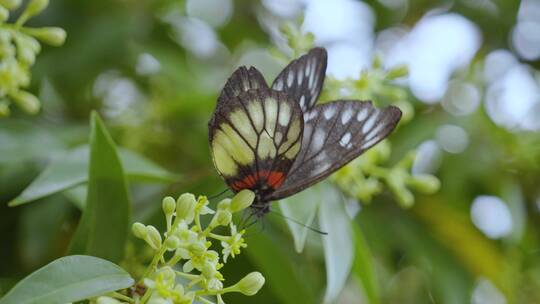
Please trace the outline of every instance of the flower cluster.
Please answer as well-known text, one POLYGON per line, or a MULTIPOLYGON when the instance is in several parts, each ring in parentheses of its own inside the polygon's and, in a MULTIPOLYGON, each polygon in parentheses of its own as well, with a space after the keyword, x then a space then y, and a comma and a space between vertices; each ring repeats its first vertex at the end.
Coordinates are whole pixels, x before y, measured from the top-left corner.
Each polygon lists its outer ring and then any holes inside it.
MULTIPOLYGON (((133 234, 138 238, 144 240, 154 251, 154 257, 137 285, 145 290, 141 295, 135 294, 131 303, 165 304, 214 303, 209 297, 216 297, 217 303, 223 303, 222 294, 230 292, 238 292, 250 296, 256 294, 264 284, 265 278, 258 272, 252 272, 235 284, 224 288, 224 278, 220 270, 230 257, 235 258, 247 245, 243 237, 244 230, 239 231, 232 221, 232 215, 249 207, 254 199, 254 193, 248 190, 243 190, 230 199, 225 199, 218 203, 216 211, 208 207, 209 201, 205 196, 196 197, 192 194, 183 194, 176 200, 171 197, 166 197, 161 204, 165 217, 167 230, 163 235, 153 226, 135 222, 132 227, 133 234), (221 226, 229 227, 230 235, 221 235, 212 231, 221 226), (209 223, 205 228, 201 223, 201 215, 213 215, 209 223), (221 253, 212 249, 213 242, 219 243, 221 247, 221 253)), ((120 297, 109 297, 103 296, 94 301, 99 304, 106 303, 122 303, 120 297)))
MULTIPOLYGON (((410 189, 429 194, 436 192, 440 186, 440 182, 435 176, 427 174, 413 174, 410 170, 415 158, 415 151, 411 151, 393 167, 385 166, 391 154, 391 144, 387 139, 380 143, 334 174, 331 178, 343 192, 363 202, 368 203, 372 200, 374 196, 385 190, 385 184, 402 207, 411 207, 414 203, 414 196, 410 189)), ((402 65, 386 70, 380 56, 374 56, 371 67, 362 71, 358 77, 343 79, 336 79, 327 74, 321 98, 322 102, 326 100, 349 99, 372 100, 376 106, 396 105, 404 113, 399 125, 407 124, 414 116, 414 108, 406 88, 395 83, 397 80, 408 75, 408 68, 402 65)), ((314 38, 312 34, 302 32, 297 24, 288 22, 282 28, 282 32, 295 57, 313 47, 314 38)), ((283 53, 276 57, 282 60, 283 53)))
POLYGON ((30 68, 34 63, 37 55, 41 49, 40 41, 54 46, 58 46, 64 43, 66 35, 65 31, 61 28, 53 27, 31 28, 24 25, 28 19, 42 12, 48 6, 48 0, 31 0, 14 23, 6 23, 12 10, 16 10, 21 4, 22 0, 0 0, 0 117, 9 115, 10 111, 10 103, 13 102, 26 112, 31 113, 36 113, 40 109, 40 104, 36 96, 22 89, 29 85, 31 76, 30 72, 30 68))
POLYGON ((414 203, 414 196, 410 188, 425 194, 431 194, 439 190, 440 184, 439 180, 435 176, 428 174, 413 174, 410 172, 415 156, 415 151, 412 151, 394 166, 389 168, 383 166, 390 156, 391 148, 389 141, 383 141, 349 164, 331 176, 332 181, 338 185, 338 187, 348 195, 366 203, 371 202, 374 196, 380 193, 385 189, 384 184, 388 187, 402 207, 411 207, 414 203))

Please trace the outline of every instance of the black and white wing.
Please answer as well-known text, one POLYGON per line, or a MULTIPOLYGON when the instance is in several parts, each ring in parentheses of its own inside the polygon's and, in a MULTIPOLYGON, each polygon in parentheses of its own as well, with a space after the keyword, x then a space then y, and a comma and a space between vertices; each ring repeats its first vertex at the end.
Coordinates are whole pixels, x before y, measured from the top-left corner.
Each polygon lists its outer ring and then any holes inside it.
POLYGON ((321 48, 313 48, 306 54, 294 60, 280 72, 272 84, 271 88, 278 91, 284 91, 291 97, 298 102, 303 112, 306 112, 314 106, 320 94, 324 81, 327 65, 327 53, 325 49, 321 48))
POLYGON ((241 94, 239 93, 245 92, 251 89, 262 89, 269 88, 263 76, 256 68, 252 67, 248 68, 244 66, 242 66, 237 69, 232 74, 227 81, 218 98, 217 105, 222 104, 229 100, 231 100, 235 97, 241 94))
POLYGON ((389 135, 397 124, 401 116, 401 112, 397 107, 391 106, 384 109, 376 109, 370 101, 336 101, 319 105, 304 114, 304 131, 301 149, 294 162, 282 186, 269 196, 267 200, 277 200, 297 193, 323 179, 357 157, 365 151, 389 135))
POLYGON ((303 115, 298 104, 284 93, 267 89, 250 89, 218 105, 209 123, 209 141, 214 165, 229 186, 236 192, 245 189, 259 189, 261 193, 273 191, 281 185, 285 178, 301 148, 303 129, 303 115))

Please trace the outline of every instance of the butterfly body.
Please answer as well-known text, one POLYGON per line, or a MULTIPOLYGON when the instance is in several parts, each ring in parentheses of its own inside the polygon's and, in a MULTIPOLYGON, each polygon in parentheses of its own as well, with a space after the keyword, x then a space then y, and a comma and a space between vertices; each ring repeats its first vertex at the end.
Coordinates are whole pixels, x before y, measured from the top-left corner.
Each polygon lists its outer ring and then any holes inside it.
POLYGON ((227 82, 218 99, 216 108, 209 123, 209 141, 215 167, 234 193, 246 188, 252 190, 256 196, 252 209, 253 213, 260 217, 270 211, 270 201, 282 199, 301 191, 323 179, 352 160, 384 138, 393 130, 402 115, 398 108, 391 106, 381 110, 373 107, 370 101, 342 100, 316 105, 325 77, 327 56, 325 49, 315 48, 305 55, 291 62, 276 78, 270 88, 257 68, 240 67, 234 72, 227 82))

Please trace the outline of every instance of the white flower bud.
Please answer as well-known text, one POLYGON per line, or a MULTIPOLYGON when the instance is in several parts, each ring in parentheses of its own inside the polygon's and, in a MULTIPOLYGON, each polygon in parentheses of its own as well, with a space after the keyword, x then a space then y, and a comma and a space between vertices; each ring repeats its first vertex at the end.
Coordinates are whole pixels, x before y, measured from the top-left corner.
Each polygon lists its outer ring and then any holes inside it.
POLYGON ((205 263, 201 271, 204 277, 209 278, 215 277, 214 276, 215 274, 217 270, 216 271, 215 265, 209 262, 205 262, 205 263))
POLYGON ((238 291, 245 295, 251 296, 254 295, 261 289, 265 282, 265 279, 260 272, 253 272, 247 275, 236 284, 234 285, 238 291))
POLYGON ((38 98, 33 95, 25 91, 19 91, 11 95, 13 98, 22 109, 31 114, 34 114, 38 112, 40 108, 40 104, 38 98))
POLYGON ((189 250, 195 255, 200 256, 204 254, 206 250, 206 246, 203 244, 199 242, 194 242, 189 245, 189 250))
POLYGON ((405 65, 400 65, 396 67, 391 69, 388 73, 387 76, 388 79, 392 80, 403 77, 407 76, 409 73, 408 67, 405 65))
POLYGON ((154 226, 148 225, 146 227, 147 234, 145 239, 150 246, 154 249, 156 249, 156 250, 160 248, 162 243, 162 239, 160 233, 154 226))
POLYGON ((168 250, 173 250, 177 249, 180 245, 180 241, 176 236, 172 235, 173 236, 170 236, 166 239, 165 244, 168 250))
POLYGON ((255 198, 255 193, 250 190, 246 189, 244 189, 236 194, 233 198, 230 204, 231 213, 232 212, 237 212, 242 210, 250 206, 253 202, 255 198))
POLYGON ((49 2, 48 0, 31 0, 27 7, 25 12, 29 17, 37 15, 40 13, 48 6, 49 2))
POLYGON ((225 210, 229 208, 230 208, 231 200, 232 199, 227 198, 225 199, 224 199, 218 203, 217 208, 221 210, 225 210))
POLYGON ((180 219, 184 219, 187 224, 191 223, 193 221, 195 208, 197 202, 196 199, 194 195, 190 193, 185 193, 180 196, 177 201, 176 212, 176 216, 180 219))
POLYGON ((0 6, 0 22, 5 22, 9 17, 9 10, 4 7, 5 6, 0 6))
POLYGON ((413 176, 406 182, 411 186, 421 192, 426 194, 430 194, 434 193, 439 190, 440 186, 440 182, 435 176, 427 174, 418 174, 413 176))
POLYGON ((162 209, 164 213, 166 216, 171 215, 174 213, 176 206, 176 202, 173 197, 168 196, 164 198, 162 202, 162 209))
POLYGON ((101 296, 97 298, 96 303, 97 304, 120 304, 123 302, 121 302, 116 299, 109 297, 105 296, 101 296))
POLYGON ((232 213, 226 210, 218 210, 218 211, 215 216, 216 220, 216 223, 221 226, 228 226, 232 219, 232 213))
POLYGON ((0 101, 0 118, 8 116, 10 113, 9 105, 8 103, 4 101, 0 101))
POLYGON ((145 239, 147 234, 147 230, 145 225, 141 223, 137 222, 135 222, 132 226, 132 232, 134 236, 141 239, 145 239))
POLYGON ((1 5, 10 10, 12 10, 16 8, 21 5, 22 0, 0 0, 0 5, 1 5))
POLYGON ((44 27, 42 28, 28 30, 25 32, 44 42, 53 46, 58 46, 62 45, 65 41, 67 33, 62 28, 54 27, 44 27))

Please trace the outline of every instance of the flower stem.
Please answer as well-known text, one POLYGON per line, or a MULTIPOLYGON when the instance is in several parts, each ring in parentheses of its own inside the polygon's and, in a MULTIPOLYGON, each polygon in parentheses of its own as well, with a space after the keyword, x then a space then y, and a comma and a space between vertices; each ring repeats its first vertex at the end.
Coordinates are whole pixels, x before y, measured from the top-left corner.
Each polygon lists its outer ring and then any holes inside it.
POLYGON ((147 268, 146 269, 144 273, 141 277, 138 282, 138 284, 143 282, 144 278, 148 277, 154 270, 159 262, 162 258, 166 250, 165 242, 163 242, 158 252, 153 258, 151 262, 147 268))
POLYGON ((131 303, 135 303, 135 301, 131 298, 118 292, 114 292, 110 294, 111 297, 127 302, 131 303))
POLYGON ((148 300, 153 292, 151 289, 147 289, 145 293, 141 299, 140 304, 145 304, 148 300))

